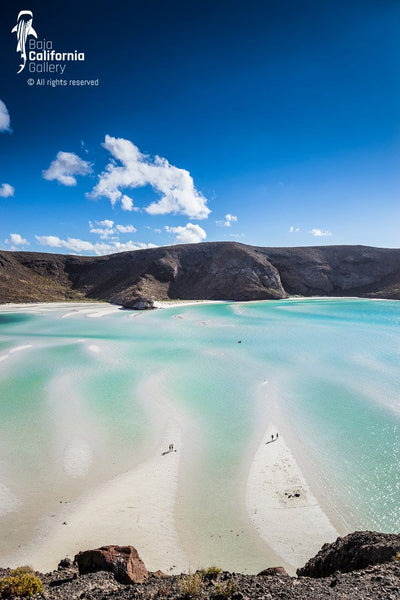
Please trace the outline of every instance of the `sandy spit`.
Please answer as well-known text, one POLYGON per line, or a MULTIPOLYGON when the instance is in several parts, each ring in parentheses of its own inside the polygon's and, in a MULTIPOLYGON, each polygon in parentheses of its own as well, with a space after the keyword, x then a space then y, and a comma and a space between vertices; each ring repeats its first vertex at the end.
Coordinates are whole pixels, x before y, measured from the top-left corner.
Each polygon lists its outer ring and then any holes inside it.
POLYGON ((304 565, 307 560, 318 552, 324 543, 334 541, 339 534, 322 509, 303 476, 295 458, 281 435, 276 439, 277 427, 271 424, 267 429, 252 462, 247 483, 246 502, 247 510, 252 522, 260 535, 270 547, 288 563, 295 568, 304 565))

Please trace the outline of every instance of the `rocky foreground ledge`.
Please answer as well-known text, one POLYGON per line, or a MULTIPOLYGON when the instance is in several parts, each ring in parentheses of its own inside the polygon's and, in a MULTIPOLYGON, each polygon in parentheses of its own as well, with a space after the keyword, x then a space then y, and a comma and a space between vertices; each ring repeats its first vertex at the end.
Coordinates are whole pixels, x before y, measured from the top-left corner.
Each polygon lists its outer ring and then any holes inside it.
MULTIPOLYGON (((69 559, 62 559, 57 571, 40 576, 44 585, 44 592, 33 597, 51 600, 126 600, 130 599, 153 600, 157 598, 172 599, 191 598, 221 600, 318 600, 327 599, 378 600, 398 600, 400 596, 400 535, 371 532, 355 532, 324 546, 319 553, 297 572, 297 577, 290 577, 281 566, 268 568, 257 575, 246 575, 221 571, 215 568, 210 568, 187 575, 166 575, 161 572, 149 573, 134 547, 109 546, 79 553, 73 562, 69 559)), ((10 574, 8 569, 0 569, 0 579, 10 574)))

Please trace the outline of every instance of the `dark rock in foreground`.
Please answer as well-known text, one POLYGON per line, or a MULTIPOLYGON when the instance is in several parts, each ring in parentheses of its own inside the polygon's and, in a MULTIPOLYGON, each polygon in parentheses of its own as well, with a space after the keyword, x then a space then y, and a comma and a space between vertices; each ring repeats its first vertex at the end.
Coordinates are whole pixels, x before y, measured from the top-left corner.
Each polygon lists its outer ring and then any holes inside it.
POLYGON ((123 584, 142 583, 148 576, 148 572, 136 549, 132 546, 125 546, 109 545, 96 549, 79 552, 75 557, 74 562, 78 565, 79 575, 101 571, 108 571, 114 574, 116 581, 123 584))
POLYGON ((211 242, 140 250, 99 257, 86 257, 41 253, 0 251, 0 302, 43 302, 67 300, 103 300, 127 307, 150 308, 155 300, 179 299, 194 300, 229 300, 238 301, 280 299, 290 295, 313 296, 351 296, 400 299, 400 250, 355 246, 331 246, 288 248, 274 248, 254 247, 234 242, 211 242))
POLYGON ((264 577, 269 576, 267 577, 274 576, 289 576, 287 572, 283 567, 279 566, 273 566, 275 567, 270 567, 259 572, 258 575, 260 577, 264 577))
POLYGON ((391 561, 398 551, 400 554, 400 535, 365 531, 360 531, 349 534, 345 537, 339 537, 333 544, 325 544, 315 557, 311 558, 304 567, 297 570, 297 575, 317 578, 329 576, 337 571, 342 572, 348 572, 365 568, 369 566, 386 562, 391 561))

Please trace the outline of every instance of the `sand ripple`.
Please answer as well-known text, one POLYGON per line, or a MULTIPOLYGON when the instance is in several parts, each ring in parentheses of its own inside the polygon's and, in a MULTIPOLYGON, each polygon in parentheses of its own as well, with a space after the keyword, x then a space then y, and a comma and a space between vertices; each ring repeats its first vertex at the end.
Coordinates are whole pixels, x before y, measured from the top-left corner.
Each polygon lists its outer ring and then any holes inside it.
POLYGON ((3 484, 0 483, 0 516, 3 516, 18 509, 21 503, 20 501, 10 489, 3 484))

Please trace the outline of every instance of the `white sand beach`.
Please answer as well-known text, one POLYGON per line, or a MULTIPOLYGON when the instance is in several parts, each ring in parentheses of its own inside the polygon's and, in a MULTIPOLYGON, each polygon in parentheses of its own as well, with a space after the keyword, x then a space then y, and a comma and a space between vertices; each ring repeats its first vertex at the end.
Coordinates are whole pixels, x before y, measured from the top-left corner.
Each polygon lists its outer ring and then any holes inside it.
POLYGON ((114 479, 80 501, 64 515, 67 525, 59 525, 45 537, 42 550, 35 554, 35 563, 43 569, 54 568, 54 556, 62 556, 67 550, 70 556, 83 549, 97 547, 112 540, 119 544, 134 544, 140 551, 141 556, 150 570, 162 569, 167 572, 179 572, 187 570, 188 562, 183 552, 180 548, 174 522, 174 508, 179 466, 180 444, 180 430, 172 421, 165 430, 156 453, 152 458, 133 470, 114 479), (170 439, 176 440, 179 452, 173 452, 163 455, 170 439))
POLYGON ((284 438, 280 435, 276 439, 277 427, 271 423, 267 429, 252 462, 247 483, 246 502, 248 512, 252 522, 260 535, 271 548, 287 562, 296 568, 304 564, 311 557, 315 555, 324 543, 334 541, 339 535, 313 494, 284 438))
POLYGON ((59 559, 64 556, 72 557, 79 551, 109 543, 132 544, 139 550, 140 554, 149 570, 160 569, 169 573, 188 571, 188 560, 180 547, 174 521, 174 510, 180 458, 182 450, 180 428, 172 419, 165 428, 154 456, 128 473, 122 474, 96 489, 90 491, 75 503, 65 507, 56 515, 56 519, 45 519, 39 526, 38 534, 32 543, 22 548, 12 556, 6 558, 8 565, 13 566, 29 563, 36 569, 46 572, 55 568, 59 559), (164 454, 172 439, 177 451, 164 454))
MULTIPOLYGON (((163 375, 160 373, 144 381, 140 393, 151 396, 152 410, 156 419, 155 429, 159 432, 158 441, 152 455, 129 471, 117 476, 96 488, 88 490, 86 494, 70 504, 60 504, 56 513, 48 515, 39 523, 34 539, 11 555, 3 558, 2 563, 11 566, 29 564, 34 568, 44 572, 54 569, 63 556, 73 557, 78 551, 113 543, 121 545, 130 544, 136 547, 149 570, 162 570, 169 573, 180 573, 188 570, 189 562, 180 546, 175 524, 175 508, 180 462, 183 450, 181 418, 171 406, 163 390, 163 375), (174 444, 174 451, 168 452, 170 442, 174 444)), ((86 450, 78 447, 68 463, 80 472, 86 468, 86 450)))
POLYGON ((83 314, 90 318, 98 318, 120 310, 121 306, 105 302, 59 302, 37 303, 7 303, 0 306, 0 313, 15 312, 21 312, 39 314, 56 311, 60 313, 60 318, 67 318, 78 313, 83 314), (65 313, 60 312, 65 308, 65 313))
MULTIPOLYGON (((131 311, 119 305, 106 302, 88 301, 86 302, 59 302, 37 303, 8 303, 0 305, 0 312, 9 312, 20 311, 34 313, 43 313, 57 311, 64 309, 67 311, 61 314, 60 318, 65 319, 78 314, 82 314, 89 318, 100 318, 108 315, 108 314, 122 310, 126 310, 136 315, 142 311, 131 311)), ((203 304, 223 304, 231 301, 215 300, 166 300, 162 301, 154 301, 154 307, 157 309, 163 309, 189 306, 203 304)))
POLYGON ((7 514, 11 512, 15 512, 18 508, 20 504, 19 500, 8 487, 1 483, 0 484, 0 517, 7 514))
POLYGON ((230 301, 218 300, 167 300, 163 301, 154 301, 154 307, 160 309, 161 309, 190 306, 204 304, 223 304, 230 301))

